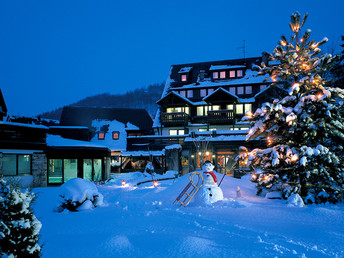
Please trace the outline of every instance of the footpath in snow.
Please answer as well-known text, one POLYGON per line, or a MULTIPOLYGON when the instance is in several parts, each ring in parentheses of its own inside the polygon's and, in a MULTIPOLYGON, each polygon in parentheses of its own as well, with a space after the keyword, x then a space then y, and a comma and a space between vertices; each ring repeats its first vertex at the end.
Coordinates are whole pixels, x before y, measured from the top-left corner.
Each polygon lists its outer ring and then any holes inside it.
MULTIPOLYGON (((39 196, 34 206, 36 215, 42 223, 41 240, 43 244, 43 257, 196 257, 200 256, 205 257, 344 257, 344 205, 339 205, 296 207, 288 207, 285 200, 269 200, 255 195, 255 187, 247 175, 241 179, 225 177, 221 185, 224 200, 209 206, 199 206, 192 202, 186 208, 171 204, 190 180, 188 175, 172 180, 159 181, 159 186, 153 187, 152 182, 136 185, 150 178, 139 172, 115 175, 113 180, 104 185, 98 186, 98 190, 104 197, 104 206, 78 212, 65 211, 60 213, 56 212, 59 187, 37 188, 33 191, 39 196), (237 198, 237 186, 241 188, 241 197, 237 198), (126 180, 126 185, 122 186, 122 180, 126 180)), ((163 177, 167 178, 175 174, 171 172, 163 177)), ((217 173, 219 179, 223 176, 217 173)))

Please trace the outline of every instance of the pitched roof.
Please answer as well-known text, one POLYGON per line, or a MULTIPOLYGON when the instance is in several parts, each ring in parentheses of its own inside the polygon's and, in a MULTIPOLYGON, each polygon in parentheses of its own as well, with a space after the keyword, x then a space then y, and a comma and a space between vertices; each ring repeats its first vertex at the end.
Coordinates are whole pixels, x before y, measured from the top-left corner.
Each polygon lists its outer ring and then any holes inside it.
POLYGON ((215 102, 221 102, 224 100, 238 100, 238 97, 230 92, 226 90, 221 87, 219 88, 207 96, 203 98, 203 101, 210 103, 215 102))
POLYGON ((182 103, 186 103, 192 105, 194 104, 190 101, 190 100, 178 93, 174 91, 169 92, 167 95, 156 102, 157 104, 162 105, 166 104, 166 103, 170 105, 172 103, 178 104, 182 103))
POLYGON ((129 122, 134 125, 138 127, 142 130, 151 131, 153 122, 147 111, 144 109, 115 108, 107 108, 85 107, 64 107, 61 114, 60 125, 65 126, 84 126, 91 127, 92 121, 97 119, 104 120, 108 120, 112 121, 115 120, 126 124, 129 122))
POLYGON ((7 109, 2 93, 0 88, 0 114, 4 116, 8 115, 7 114, 7 109))
POLYGON ((202 70, 208 75, 205 77, 209 77, 211 72, 210 69, 212 67, 232 67, 230 66, 237 68, 246 66, 250 70, 253 64, 260 64, 262 61, 262 57, 251 57, 253 58, 239 59, 223 60, 219 61, 205 62, 182 64, 172 65, 171 68, 170 80, 171 78, 173 80, 170 85, 171 88, 178 87, 185 85, 185 83, 179 81, 179 72, 184 68, 192 67, 189 73, 187 84, 197 83, 199 72, 202 70))

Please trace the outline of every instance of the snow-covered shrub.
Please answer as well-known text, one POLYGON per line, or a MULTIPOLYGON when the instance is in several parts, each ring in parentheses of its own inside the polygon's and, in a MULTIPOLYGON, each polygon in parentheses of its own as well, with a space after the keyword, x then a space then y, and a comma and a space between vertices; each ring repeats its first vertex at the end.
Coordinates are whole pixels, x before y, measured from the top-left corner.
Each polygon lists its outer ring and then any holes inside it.
POLYGON ((152 163, 153 162, 149 162, 146 166, 145 168, 145 172, 150 173, 148 174, 153 174, 154 172, 154 167, 152 163))
POLYGON ((41 257, 41 246, 38 244, 39 240, 39 233, 42 225, 33 213, 32 204, 35 199, 35 195, 29 190, 23 193, 20 189, 8 184, 5 180, 0 179, 0 253, 1 257, 7 256, 10 257, 41 257))
POLYGON ((103 205, 103 195, 98 192, 96 185, 92 182, 85 180, 81 178, 73 178, 68 181, 60 186, 59 193, 60 200, 57 209, 58 212, 62 212, 65 209, 72 211, 78 211, 82 210, 91 209, 95 207, 103 205))

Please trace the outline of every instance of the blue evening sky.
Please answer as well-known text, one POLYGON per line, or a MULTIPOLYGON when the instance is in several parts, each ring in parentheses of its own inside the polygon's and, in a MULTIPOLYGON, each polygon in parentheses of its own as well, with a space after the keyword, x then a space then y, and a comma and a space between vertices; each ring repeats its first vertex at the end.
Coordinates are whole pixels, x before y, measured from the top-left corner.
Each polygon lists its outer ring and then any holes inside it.
POLYGON ((165 80, 171 64, 231 59, 243 57, 241 46, 245 39, 247 56, 259 56, 264 51, 271 52, 282 34, 290 35, 288 26, 291 12, 299 11, 302 15, 308 11, 309 17, 305 27, 312 29, 311 39, 319 40, 326 36, 331 40, 322 48, 327 51, 332 48, 339 52, 340 35, 344 34, 344 0, 310 1, 291 0, 287 1, 265 0, 227 1, 161 1, 85 1, 60 0, 56 1, 40 0, 32 1, 0 0, 0 84, 10 115, 34 115, 75 102, 85 97, 102 93, 124 93, 129 90, 165 80))

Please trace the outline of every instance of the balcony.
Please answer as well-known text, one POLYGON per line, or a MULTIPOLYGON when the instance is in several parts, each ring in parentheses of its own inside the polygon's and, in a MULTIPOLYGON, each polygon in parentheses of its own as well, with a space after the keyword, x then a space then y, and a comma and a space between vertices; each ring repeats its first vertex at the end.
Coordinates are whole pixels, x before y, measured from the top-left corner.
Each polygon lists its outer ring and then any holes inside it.
POLYGON ((178 126, 182 125, 183 126, 188 124, 189 119, 189 115, 183 112, 175 112, 169 113, 163 112, 162 114, 161 112, 160 120, 162 125, 169 126, 178 125, 178 126))
POLYGON ((235 122, 235 114, 233 110, 214 110, 212 111, 208 111, 208 124, 234 124, 235 122))

